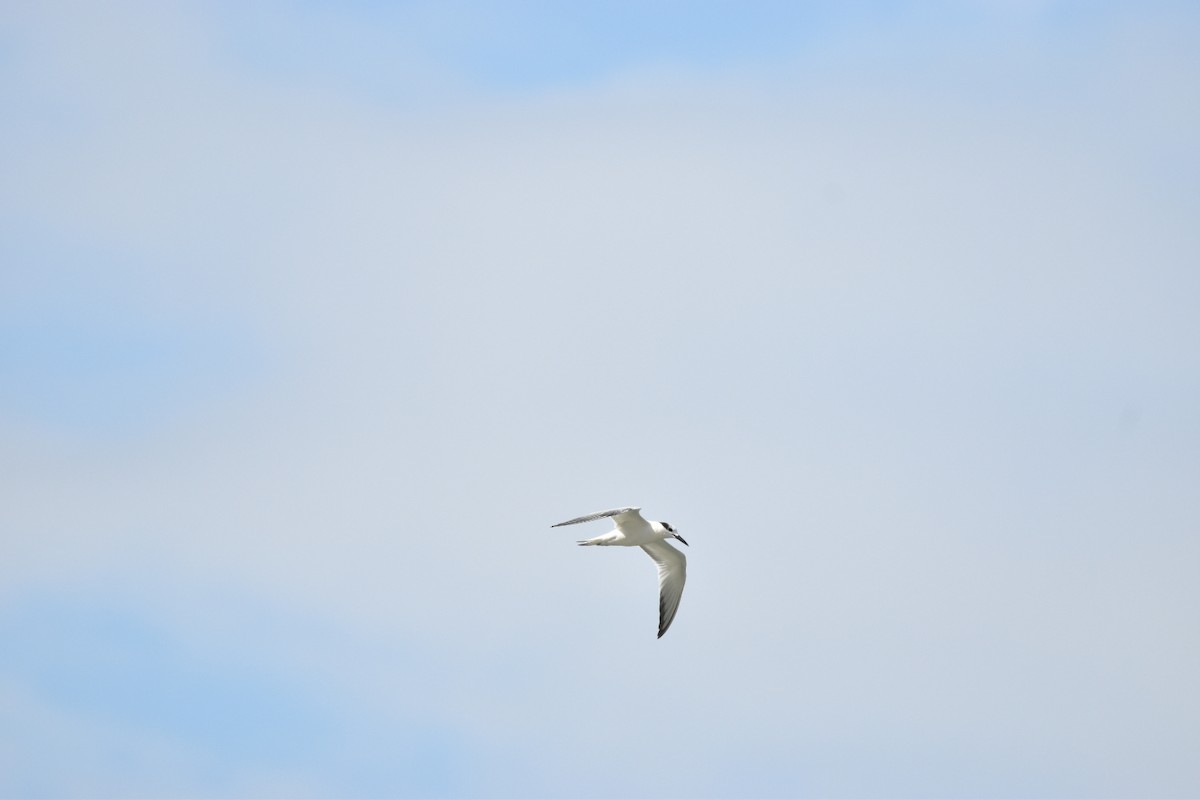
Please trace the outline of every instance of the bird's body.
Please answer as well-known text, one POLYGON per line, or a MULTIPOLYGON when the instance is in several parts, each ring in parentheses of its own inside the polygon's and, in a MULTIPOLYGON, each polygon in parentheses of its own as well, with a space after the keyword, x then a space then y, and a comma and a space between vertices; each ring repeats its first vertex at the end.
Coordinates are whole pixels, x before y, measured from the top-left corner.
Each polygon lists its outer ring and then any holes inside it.
POLYGON ((571 525, 610 517, 617 527, 611 532, 578 542, 580 546, 640 546, 655 562, 658 567, 660 593, 658 638, 662 636, 670 626, 677 611, 686 578, 686 556, 666 542, 667 538, 675 538, 687 544, 669 523, 646 520, 640 515, 640 508, 629 507, 594 513, 556 524, 552 527, 571 525))

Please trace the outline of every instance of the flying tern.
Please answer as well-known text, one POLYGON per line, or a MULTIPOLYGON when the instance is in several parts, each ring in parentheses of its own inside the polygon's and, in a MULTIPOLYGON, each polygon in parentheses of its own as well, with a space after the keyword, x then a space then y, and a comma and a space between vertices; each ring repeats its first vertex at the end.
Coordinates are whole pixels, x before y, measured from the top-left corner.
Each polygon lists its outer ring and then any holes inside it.
POLYGON ((668 522, 650 521, 643 518, 638 507, 628 507, 592 513, 550 526, 557 527, 582 523, 611 517, 617 528, 606 534, 577 542, 582 546, 639 546, 654 560, 658 567, 659 587, 659 617, 658 635, 660 639, 670 626, 676 614, 686 579, 686 559, 683 553, 670 545, 666 540, 673 538, 689 545, 668 522))

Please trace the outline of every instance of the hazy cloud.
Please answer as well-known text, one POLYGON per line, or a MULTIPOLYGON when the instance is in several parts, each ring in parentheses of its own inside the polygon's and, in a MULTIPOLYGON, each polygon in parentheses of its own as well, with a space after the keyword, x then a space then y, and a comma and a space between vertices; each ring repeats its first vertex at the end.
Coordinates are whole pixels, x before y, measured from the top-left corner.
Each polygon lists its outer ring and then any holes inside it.
POLYGON ((5 10, 0 88, 15 113, 1 131, 0 424, 6 551, 0 571, 0 666, 6 795, 598 796, 1187 796, 1200 787, 1196 561, 1200 452, 1200 329, 1196 309, 1195 15, 1189 7, 1050 4, 776 7, 563 12, 532 6, 365 6, 14 5, 5 10), (653 568, 640 554, 578 551, 550 522, 626 502, 677 525, 691 541, 688 592, 669 637, 654 641, 653 568))

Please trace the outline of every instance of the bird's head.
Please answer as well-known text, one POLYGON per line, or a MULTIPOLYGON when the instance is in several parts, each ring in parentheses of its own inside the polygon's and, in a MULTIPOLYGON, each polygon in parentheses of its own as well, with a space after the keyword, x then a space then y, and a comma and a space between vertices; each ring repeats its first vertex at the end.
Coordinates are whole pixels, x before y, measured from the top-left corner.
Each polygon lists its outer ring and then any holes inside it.
POLYGON ((679 540, 685 545, 690 546, 669 523, 665 522, 658 523, 662 526, 664 534, 664 538, 674 538, 679 540))

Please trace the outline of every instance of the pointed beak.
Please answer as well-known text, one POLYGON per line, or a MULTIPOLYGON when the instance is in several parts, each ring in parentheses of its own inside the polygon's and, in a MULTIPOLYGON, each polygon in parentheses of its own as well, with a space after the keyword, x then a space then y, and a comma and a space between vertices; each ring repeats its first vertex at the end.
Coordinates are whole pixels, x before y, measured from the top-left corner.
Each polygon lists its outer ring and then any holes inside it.
POLYGON ((678 539, 680 541, 685 545, 689 546, 687 541, 683 539, 684 538, 677 534, 674 534, 674 538, 678 539))

